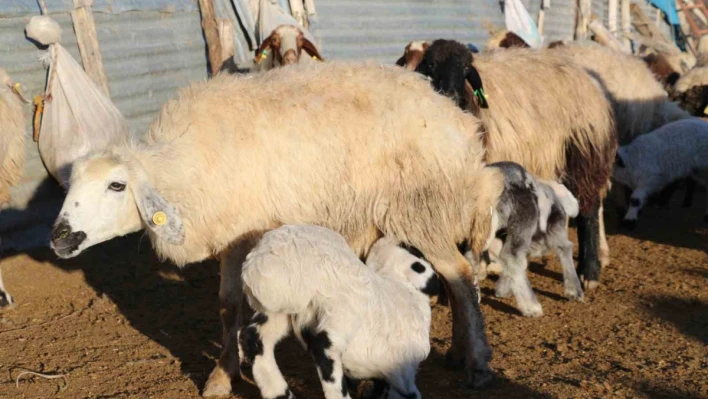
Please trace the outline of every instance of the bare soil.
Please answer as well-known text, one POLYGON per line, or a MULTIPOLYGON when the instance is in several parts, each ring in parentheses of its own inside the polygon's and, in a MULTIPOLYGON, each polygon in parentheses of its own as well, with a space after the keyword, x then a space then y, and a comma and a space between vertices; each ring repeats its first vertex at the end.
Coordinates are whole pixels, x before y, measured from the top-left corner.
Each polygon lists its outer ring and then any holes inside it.
MULTIPOLYGON (((705 194, 701 192, 692 209, 681 209, 676 201, 667 209, 650 208, 644 212, 635 233, 618 232, 612 212, 606 220, 614 263, 603 271, 601 287, 586 296, 586 303, 570 303, 562 297, 561 267, 553 257, 531 263, 529 275, 546 315, 540 319, 523 318, 510 300, 493 298, 493 280, 484 281, 482 307, 493 352, 492 366, 497 377, 492 387, 477 392, 464 387, 462 371, 445 369, 444 354, 452 335, 449 309, 435 305, 432 332, 432 353, 419 372, 419 386, 425 398, 708 398, 708 224, 701 222, 705 194)), ((76 259, 60 261, 47 249, 5 256, 0 263, 5 281, 18 303, 13 309, 0 310, 0 398, 196 398, 219 354, 221 328, 218 313, 218 265, 211 261, 181 269, 155 259, 147 239, 137 235, 112 241, 92 249, 76 259), (14 379, 24 370, 65 375, 67 380, 23 376, 17 387, 14 379)), ((288 340, 279 347, 279 364, 299 398, 323 398, 312 362, 294 340, 288 340)), ((243 381, 234 381, 234 398, 258 398, 257 390, 243 381)))

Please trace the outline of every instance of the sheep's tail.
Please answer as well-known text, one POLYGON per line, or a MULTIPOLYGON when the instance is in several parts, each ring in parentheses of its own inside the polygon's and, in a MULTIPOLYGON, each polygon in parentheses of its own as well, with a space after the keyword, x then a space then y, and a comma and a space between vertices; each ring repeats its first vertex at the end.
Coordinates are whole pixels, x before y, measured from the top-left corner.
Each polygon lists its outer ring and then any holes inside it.
POLYGON ((470 248, 473 254, 480 257, 482 253, 487 247, 489 242, 494 236, 496 232, 493 227, 494 221, 494 215, 502 194, 504 190, 505 180, 503 173, 497 168, 484 167, 476 173, 473 179, 473 184, 471 198, 473 205, 471 213, 471 221, 469 239, 470 248))

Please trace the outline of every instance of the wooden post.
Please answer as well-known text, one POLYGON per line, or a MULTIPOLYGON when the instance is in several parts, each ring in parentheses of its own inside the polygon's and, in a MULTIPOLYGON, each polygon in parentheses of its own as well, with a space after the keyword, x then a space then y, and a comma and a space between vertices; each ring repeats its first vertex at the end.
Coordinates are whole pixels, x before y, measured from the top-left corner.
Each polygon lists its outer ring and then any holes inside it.
POLYGON ((74 29, 78 45, 82 60, 83 67, 87 74, 109 98, 110 94, 103 66, 102 57, 98 40, 95 22, 91 9, 93 0, 74 0, 74 9, 71 13, 74 29))
POLYGON ((199 0, 199 3, 201 15, 201 23, 207 43, 209 61, 211 68, 211 76, 215 75, 220 69, 223 62, 222 53, 218 28, 214 12, 213 4, 213 0, 199 0))
POLYGON ((618 16, 618 0, 608 0, 608 28, 610 32, 615 38, 619 36, 617 34, 618 32, 617 18, 618 16))
POLYGON ((578 0, 578 6, 576 16, 576 21, 575 40, 587 38, 587 30, 591 14, 591 0, 578 0))
POLYGON ((221 54, 222 62, 227 59, 234 56, 235 53, 234 24, 233 20, 229 19, 218 19, 218 27, 221 50, 221 54))
POLYGON ((628 37, 630 31, 631 23, 630 0, 621 0, 621 11, 620 9, 621 27, 623 40, 623 44, 626 50, 631 51, 631 43, 628 37))
POLYGON ((640 34, 654 41, 661 41, 669 43, 669 41, 657 26, 642 10, 636 3, 632 3, 630 7, 632 22, 632 24, 640 34))
POLYGON ((601 22, 594 18, 593 17, 588 26, 589 30, 593 32, 595 41, 603 45, 621 52, 625 52, 623 45, 618 40, 614 38, 611 34, 604 26, 601 22))
POLYGON ((537 24, 539 35, 543 35, 545 20, 545 13, 544 9, 540 9, 539 12, 537 24))

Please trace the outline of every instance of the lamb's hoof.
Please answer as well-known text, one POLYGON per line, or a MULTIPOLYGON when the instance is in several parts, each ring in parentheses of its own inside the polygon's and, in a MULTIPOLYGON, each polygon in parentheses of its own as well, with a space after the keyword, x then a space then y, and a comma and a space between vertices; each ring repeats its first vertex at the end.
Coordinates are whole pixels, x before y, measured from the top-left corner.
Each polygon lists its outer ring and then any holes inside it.
POLYGON ((2 308, 9 309, 14 308, 15 303, 13 298, 10 294, 6 292, 0 291, 0 308, 2 308))
POLYGON ((539 318, 543 316, 543 312, 542 307, 540 304, 535 304, 525 309, 520 309, 521 312, 523 316, 533 318, 539 318))
POLYGON ((224 370, 217 366, 213 371, 209 377, 202 394, 202 397, 208 398, 230 396, 232 388, 231 385, 231 379, 224 370))
POLYGON ((474 389, 480 389, 490 385, 494 378, 494 375, 491 370, 487 369, 480 370, 473 370, 470 376, 468 376, 467 386, 474 389))
POLYGON ((599 258, 601 268, 604 268, 610 265, 611 264, 611 260, 609 256, 607 255, 600 255, 599 258))
POLYGON ((464 367, 465 363, 465 359, 463 355, 454 351, 450 348, 445 355, 446 365, 447 368, 453 370, 458 370, 464 367))
POLYGON ((580 301, 580 302, 584 301, 584 294, 582 290, 578 292, 577 290, 566 290, 564 294, 569 301, 580 301))
POLYGON ((637 221, 634 219, 625 219, 620 223, 620 227, 625 230, 629 231, 633 231, 636 227, 637 221))
POLYGON ((500 298, 509 298, 512 294, 511 290, 503 288, 501 290, 498 286, 495 290, 495 297, 500 298))

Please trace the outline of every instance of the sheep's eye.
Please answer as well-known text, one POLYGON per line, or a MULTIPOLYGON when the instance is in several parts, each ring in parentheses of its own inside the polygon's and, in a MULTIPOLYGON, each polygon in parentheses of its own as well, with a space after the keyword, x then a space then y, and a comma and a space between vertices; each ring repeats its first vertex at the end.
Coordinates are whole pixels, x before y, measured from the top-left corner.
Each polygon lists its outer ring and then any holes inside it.
POLYGON ((422 274, 425 270, 425 266, 418 262, 414 262, 411 266, 411 269, 417 273, 422 274))
POLYGON ((108 188, 113 191, 118 192, 120 192, 124 190, 126 186, 125 184, 117 182, 112 182, 109 186, 108 188))

